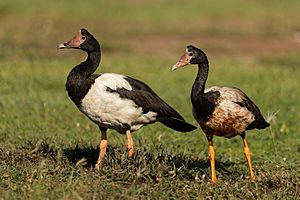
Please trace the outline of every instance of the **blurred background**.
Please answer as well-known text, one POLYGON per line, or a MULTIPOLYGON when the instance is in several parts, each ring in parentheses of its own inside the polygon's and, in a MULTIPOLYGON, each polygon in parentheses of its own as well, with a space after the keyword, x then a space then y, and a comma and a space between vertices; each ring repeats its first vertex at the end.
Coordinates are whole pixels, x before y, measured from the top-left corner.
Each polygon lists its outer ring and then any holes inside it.
POLYGON ((83 26, 92 32, 101 43, 106 57, 117 54, 126 54, 133 53, 137 56, 143 54, 150 56, 161 56, 171 58, 183 51, 186 44, 193 44, 206 49, 213 60, 220 59, 221 55, 234 59, 245 58, 247 62, 256 59, 272 62, 272 59, 268 59, 276 54, 277 60, 289 55, 293 57, 290 62, 295 62, 300 49, 300 35, 299 12, 300 2, 296 0, 286 1, 267 0, 263 1, 252 1, 232 0, 217 2, 192 0, 188 1, 169 0, 163 1, 154 0, 148 1, 127 0, 123 1, 93 0, 86 2, 77 0, 69 1, 9 0, 1 0, 0 4, 1 20, 0 40, 1 44, 0 51, 0 60, 37 59, 56 59, 67 55, 56 52, 56 43, 69 39, 83 26))

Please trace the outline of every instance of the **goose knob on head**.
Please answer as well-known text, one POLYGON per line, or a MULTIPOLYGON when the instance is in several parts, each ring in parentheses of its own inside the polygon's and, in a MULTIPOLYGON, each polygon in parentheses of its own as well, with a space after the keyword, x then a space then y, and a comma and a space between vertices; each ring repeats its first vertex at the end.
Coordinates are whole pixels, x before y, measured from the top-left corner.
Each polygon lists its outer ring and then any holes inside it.
POLYGON ((184 132, 189 132, 197 128, 186 122, 181 115, 165 102, 148 86, 142 82, 125 75, 110 73, 94 74, 100 62, 101 56, 100 46, 97 40, 85 29, 81 29, 74 38, 67 42, 58 45, 58 49, 65 49, 70 48, 75 49, 79 49, 87 53, 87 59, 73 68, 67 78, 66 89, 70 98, 75 104, 81 112, 85 114, 88 118, 99 126, 101 133, 100 148, 99 157, 95 167, 99 169, 106 153, 107 141, 107 129, 113 129, 122 134, 126 134, 126 143, 129 157, 134 156, 133 143, 131 133, 146 125, 159 121, 166 126, 177 131, 184 132))
POLYGON ((220 136, 230 138, 239 135, 242 137, 244 146, 244 152, 248 163, 251 179, 254 180, 255 176, 252 167, 249 148, 246 141, 245 134, 246 130, 255 129, 263 129, 269 126, 263 117, 259 109, 255 104, 246 94, 239 89, 234 87, 224 87, 215 86, 205 90, 205 84, 208 77, 209 65, 206 54, 201 50, 191 45, 188 45, 185 52, 177 63, 172 67, 172 71, 185 66, 194 64, 198 64, 198 71, 191 93, 191 100, 193 108, 193 115, 208 139, 209 153, 211 168, 211 179, 212 183, 217 183, 217 178, 215 170, 215 154, 213 144, 213 136, 220 136))

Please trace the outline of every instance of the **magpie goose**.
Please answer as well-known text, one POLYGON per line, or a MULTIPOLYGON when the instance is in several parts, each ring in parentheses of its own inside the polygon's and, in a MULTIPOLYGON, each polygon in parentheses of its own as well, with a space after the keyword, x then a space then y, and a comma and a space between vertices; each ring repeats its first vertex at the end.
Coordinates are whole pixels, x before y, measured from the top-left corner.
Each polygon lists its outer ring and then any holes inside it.
POLYGON ((209 65, 207 56, 203 51, 191 45, 188 45, 185 52, 177 63, 172 67, 172 71, 185 66, 193 64, 198 64, 198 72, 191 91, 191 100, 193 108, 193 115, 208 139, 210 164, 211 164, 211 179, 212 183, 217 183, 217 178, 215 170, 215 154, 212 140, 214 135, 230 138, 239 135, 242 137, 244 146, 244 152, 248 163, 251 179, 254 180, 255 176, 252 167, 250 156, 250 151, 245 138, 245 131, 252 129, 263 129, 271 125, 265 121, 259 109, 255 104, 244 92, 237 88, 222 86, 224 87, 215 86, 205 90, 205 84, 208 77, 209 65))
POLYGON ((79 64, 72 69, 67 78, 66 87, 68 95, 82 113, 83 113, 92 121, 98 125, 101 132, 100 148, 99 157, 95 167, 99 169, 106 153, 107 141, 106 129, 113 129, 122 134, 126 134, 126 144, 128 151, 128 156, 131 157, 134 155, 133 147, 134 147, 131 133, 146 125, 159 121, 166 126, 177 131, 184 132, 189 132, 197 128, 186 122, 181 115, 165 102, 148 86, 144 83, 128 76, 111 73, 94 74, 100 62, 101 56, 100 46, 97 40, 85 29, 81 29, 70 41, 58 45, 58 49, 66 49, 68 48, 79 49, 87 53, 87 57, 85 61, 79 64))

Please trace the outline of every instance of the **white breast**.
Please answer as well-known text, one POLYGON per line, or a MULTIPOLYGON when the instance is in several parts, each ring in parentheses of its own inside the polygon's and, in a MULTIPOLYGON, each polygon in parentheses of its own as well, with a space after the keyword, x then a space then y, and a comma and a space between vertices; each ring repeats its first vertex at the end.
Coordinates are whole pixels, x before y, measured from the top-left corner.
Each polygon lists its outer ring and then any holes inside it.
POLYGON ((137 106, 133 101, 129 99, 121 98, 118 93, 106 91, 107 87, 115 91, 118 88, 124 88, 132 92, 132 86, 125 80, 125 76, 117 74, 107 73, 97 78, 92 86, 89 91, 83 99, 81 105, 79 109, 85 114, 93 121, 102 126, 109 128, 115 129, 121 132, 125 131, 124 130, 124 124, 129 125, 132 131, 137 130, 145 124, 151 123, 155 121, 157 113, 151 111, 147 113, 143 114, 142 108, 137 106))

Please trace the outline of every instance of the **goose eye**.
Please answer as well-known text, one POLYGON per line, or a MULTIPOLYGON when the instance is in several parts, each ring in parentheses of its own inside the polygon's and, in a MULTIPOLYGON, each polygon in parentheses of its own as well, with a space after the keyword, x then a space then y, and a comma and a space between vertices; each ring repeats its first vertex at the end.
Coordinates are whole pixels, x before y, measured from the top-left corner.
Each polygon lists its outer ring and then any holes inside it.
POLYGON ((193 56, 193 53, 189 53, 189 56, 193 56))
POLYGON ((81 39, 84 40, 87 38, 84 36, 83 35, 81 39))

